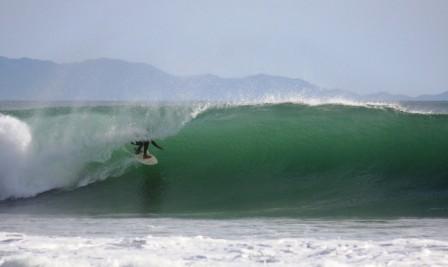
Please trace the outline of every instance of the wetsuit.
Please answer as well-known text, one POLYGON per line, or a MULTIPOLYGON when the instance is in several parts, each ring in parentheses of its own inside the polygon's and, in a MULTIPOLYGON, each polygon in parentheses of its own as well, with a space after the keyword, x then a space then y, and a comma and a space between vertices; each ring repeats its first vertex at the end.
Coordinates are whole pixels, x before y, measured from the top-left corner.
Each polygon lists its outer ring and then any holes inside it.
POLYGON ((143 140, 139 141, 133 142, 130 143, 137 146, 135 150, 135 154, 140 154, 143 148, 144 157, 145 156, 147 156, 147 152, 150 143, 154 145, 156 147, 162 150, 164 149, 155 142, 156 141, 150 140, 143 140))

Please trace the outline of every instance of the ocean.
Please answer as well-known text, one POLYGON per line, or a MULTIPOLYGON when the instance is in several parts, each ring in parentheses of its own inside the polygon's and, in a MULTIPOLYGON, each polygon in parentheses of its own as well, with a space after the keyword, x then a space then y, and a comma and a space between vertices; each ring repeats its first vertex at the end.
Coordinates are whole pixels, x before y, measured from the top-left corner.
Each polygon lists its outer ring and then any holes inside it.
POLYGON ((371 103, 341 100, 265 100, 264 101, 218 102, 156 102, 0 102, 0 266, 296 266, 446 266, 448 260, 448 102, 371 103), (149 149, 160 160, 157 166, 140 165, 134 158, 132 142, 149 136, 163 146, 165 150, 149 149))

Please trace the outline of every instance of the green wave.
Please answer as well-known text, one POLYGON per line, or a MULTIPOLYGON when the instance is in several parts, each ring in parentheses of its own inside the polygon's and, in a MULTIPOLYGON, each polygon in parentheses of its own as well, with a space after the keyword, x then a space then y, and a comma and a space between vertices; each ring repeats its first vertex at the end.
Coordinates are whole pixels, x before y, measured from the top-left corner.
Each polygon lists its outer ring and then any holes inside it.
MULTIPOLYGON (((120 175, 70 191, 54 191, 31 199, 3 202, 10 210, 47 212, 111 214, 124 213, 152 214, 178 216, 448 216, 448 115, 411 114, 387 108, 372 108, 335 105, 310 106, 294 104, 276 104, 213 108, 204 112, 188 123, 176 134, 159 141, 166 149, 162 151, 152 150, 159 160, 159 165, 152 167, 133 165, 120 175)), ((114 150, 110 160, 106 162, 90 162, 83 172, 93 172, 105 164, 112 164, 129 158, 130 145, 121 145, 114 150)))

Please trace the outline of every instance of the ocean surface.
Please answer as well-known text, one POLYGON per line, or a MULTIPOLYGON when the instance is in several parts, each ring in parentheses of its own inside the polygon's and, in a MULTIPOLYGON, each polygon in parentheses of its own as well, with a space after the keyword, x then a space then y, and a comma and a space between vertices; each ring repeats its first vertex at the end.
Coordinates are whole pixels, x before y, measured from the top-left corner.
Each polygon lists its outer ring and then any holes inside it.
POLYGON ((309 266, 448 266, 448 102, 369 103, 341 100, 284 100, 266 100, 223 103, 198 102, 154 103, 106 102, 0 102, 0 266, 309 266), (165 149, 149 148, 160 161, 157 166, 144 166, 135 161, 131 141, 142 139, 149 135, 165 149))

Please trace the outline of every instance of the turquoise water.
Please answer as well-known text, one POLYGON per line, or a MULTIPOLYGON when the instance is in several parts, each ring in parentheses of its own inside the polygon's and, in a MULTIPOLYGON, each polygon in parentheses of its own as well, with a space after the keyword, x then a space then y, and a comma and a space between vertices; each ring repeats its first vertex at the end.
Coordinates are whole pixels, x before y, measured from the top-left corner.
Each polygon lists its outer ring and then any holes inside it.
POLYGON ((122 103, 92 103, 86 106, 68 105, 45 107, 8 104, 1 109, 4 130, 0 144, 8 150, 6 155, 14 155, 15 160, 3 156, 0 186, 0 212, 67 214, 130 214, 191 217, 256 217, 260 216, 291 217, 446 217, 448 212, 448 119, 446 103, 406 103, 398 105, 367 105, 325 104, 313 106, 301 103, 253 104, 244 105, 199 103, 170 103, 148 104, 122 103), (148 131, 166 149, 162 151, 151 148, 161 163, 154 167, 139 165, 132 159, 132 146, 128 143, 148 131), (30 136, 29 143, 20 144, 21 136, 30 136))

